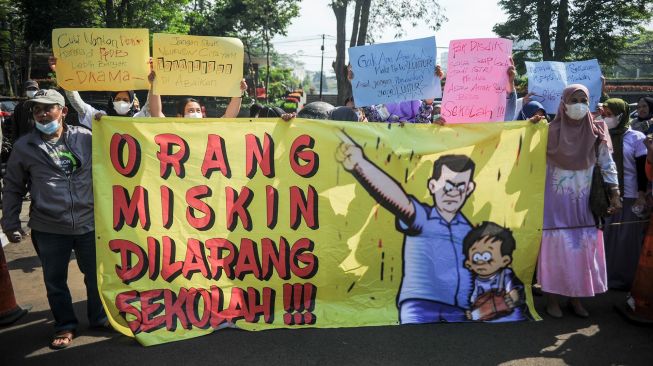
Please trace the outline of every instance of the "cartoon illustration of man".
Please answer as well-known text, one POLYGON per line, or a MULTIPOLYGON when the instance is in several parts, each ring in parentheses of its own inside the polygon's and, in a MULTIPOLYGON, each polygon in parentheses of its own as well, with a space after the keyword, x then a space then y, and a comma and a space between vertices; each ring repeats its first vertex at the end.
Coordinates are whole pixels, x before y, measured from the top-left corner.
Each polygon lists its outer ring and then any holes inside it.
POLYGON ((403 275, 397 301, 401 324, 414 323, 467 321, 465 310, 469 310, 469 298, 472 287, 471 273, 463 266, 462 241, 471 229, 471 225, 460 211, 467 199, 475 189, 473 178, 475 164, 469 157, 462 155, 445 155, 435 161, 432 176, 426 183, 429 191, 433 195, 434 207, 419 201, 405 192, 399 183, 366 158, 360 146, 348 137, 343 135, 341 144, 336 151, 336 158, 360 183, 377 202, 397 217, 397 229, 405 234, 403 249, 403 275))
POLYGON ((507 321, 526 320, 528 312, 525 301, 524 285, 516 276, 509 266, 512 262, 512 254, 516 247, 516 243, 511 231, 491 222, 484 222, 471 230, 463 241, 463 249, 465 257, 464 265, 473 273, 474 285, 470 298, 471 310, 466 314, 470 320, 492 321, 507 321))

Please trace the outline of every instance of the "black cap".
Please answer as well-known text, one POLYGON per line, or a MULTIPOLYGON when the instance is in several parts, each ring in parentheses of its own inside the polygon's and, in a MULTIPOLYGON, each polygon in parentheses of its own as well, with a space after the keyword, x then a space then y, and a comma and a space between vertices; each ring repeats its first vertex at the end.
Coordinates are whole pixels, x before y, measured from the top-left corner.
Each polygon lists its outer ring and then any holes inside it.
POLYGON ((31 88, 39 89, 39 83, 34 80, 30 80, 32 79, 28 80, 27 80, 24 85, 24 89, 27 90, 31 88))

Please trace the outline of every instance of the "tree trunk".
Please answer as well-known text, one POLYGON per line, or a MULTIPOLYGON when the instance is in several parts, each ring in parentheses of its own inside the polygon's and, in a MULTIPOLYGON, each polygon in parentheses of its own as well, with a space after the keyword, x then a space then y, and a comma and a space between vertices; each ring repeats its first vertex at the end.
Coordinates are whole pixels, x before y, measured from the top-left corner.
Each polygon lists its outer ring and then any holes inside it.
POLYGON ((5 77, 5 81, 7 86, 7 90, 6 91, 8 96, 17 96, 14 92, 13 83, 13 74, 11 68, 10 62, 9 61, 5 61, 2 65, 3 66, 3 70, 5 77))
POLYGON ((370 12, 371 0, 362 0, 363 3, 361 9, 360 24, 358 34, 358 38, 357 45, 365 45, 367 40, 368 27, 369 21, 370 12))
POLYGON ((115 26, 115 19, 114 4, 113 0, 105 0, 105 23, 107 28, 110 28, 115 26))
POLYGON ((568 45, 566 41, 568 37, 569 25, 569 0, 560 0, 558 14, 556 29, 556 33, 554 51, 554 60, 559 61, 564 61, 567 55, 568 51, 568 45))
POLYGON ((25 80, 28 80, 32 78, 31 75, 32 68, 33 50, 33 43, 30 42, 28 48, 27 67, 25 75, 25 80))
POLYGON ((361 9, 363 0, 356 0, 355 7, 355 11, 353 21, 352 31, 350 41, 350 46, 348 47, 355 47, 357 44, 358 32, 360 17, 361 9))
POLYGON ((544 61, 553 60, 553 52, 551 48, 551 38, 550 34, 551 28, 551 21, 552 13, 551 0, 537 0, 537 30, 541 46, 544 61))
POLYGON ((116 13, 117 17, 116 22, 118 27, 124 27, 126 23, 125 20, 126 18, 129 19, 127 15, 127 9, 130 4, 129 5, 129 0, 122 0, 119 6, 118 12, 116 13))
POLYGON ((346 41, 346 31, 347 9, 348 1, 334 1, 331 5, 336 18, 337 24, 336 58, 333 64, 334 71, 336 75, 338 93, 337 98, 337 105, 343 105, 348 93, 348 83, 345 63, 346 41))
POLYGON ((267 104, 269 101, 269 94, 270 72, 271 74, 270 65, 270 40, 268 35, 267 34, 266 30, 264 30, 264 37, 266 45, 266 79, 265 88, 266 96, 265 100, 267 104))

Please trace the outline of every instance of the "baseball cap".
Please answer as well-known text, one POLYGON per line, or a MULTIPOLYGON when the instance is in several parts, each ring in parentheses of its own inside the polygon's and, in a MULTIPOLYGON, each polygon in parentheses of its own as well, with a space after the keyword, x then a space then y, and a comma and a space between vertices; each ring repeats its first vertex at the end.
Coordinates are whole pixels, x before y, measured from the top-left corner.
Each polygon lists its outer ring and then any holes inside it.
POLYGON ((28 80, 27 80, 24 85, 24 89, 26 90, 30 88, 34 88, 39 89, 39 87, 38 83, 34 80, 30 80, 32 79, 28 80))
POLYGON ((57 91, 53 89, 42 89, 37 91, 33 99, 29 100, 29 104, 31 105, 39 103, 42 104, 57 104, 61 106, 65 106, 65 100, 63 96, 57 91))

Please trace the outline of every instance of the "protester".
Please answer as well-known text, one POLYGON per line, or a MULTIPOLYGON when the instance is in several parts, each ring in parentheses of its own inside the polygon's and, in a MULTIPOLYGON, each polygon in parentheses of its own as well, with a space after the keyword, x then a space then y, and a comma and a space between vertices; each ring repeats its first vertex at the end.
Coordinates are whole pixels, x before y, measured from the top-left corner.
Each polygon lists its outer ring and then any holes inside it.
POLYGON ((328 103, 320 101, 315 101, 317 102, 312 102, 305 105, 304 108, 299 111, 296 116, 299 118, 313 119, 317 119, 326 120, 330 118, 330 113, 334 110, 334 106, 328 103))
MULTIPOLYGON (((650 325, 653 320, 653 256, 646 254, 653 252, 653 216, 650 216, 648 231, 646 234, 635 276, 630 292, 624 307, 618 307, 618 309, 625 309, 624 314, 631 320, 646 325, 650 325)), ((653 136, 648 135, 644 141, 647 150, 646 169, 646 173, 649 180, 653 180, 653 136)))
POLYGON ((602 169, 604 182, 610 186, 610 212, 616 212, 621 206, 616 167, 610 155, 611 146, 607 128, 603 122, 593 120, 589 111, 589 90, 580 84, 573 84, 564 89, 556 117, 549 126, 547 153, 547 173, 545 187, 543 234, 538 262, 538 281, 547 296, 546 313, 559 319, 562 315, 557 295, 569 296, 572 310, 577 316, 588 317, 589 313, 582 305, 579 297, 590 297, 607 290, 607 280, 602 233, 597 227, 589 205, 589 194, 592 174, 596 160, 595 145, 598 144, 598 163, 602 169))
MULTIPOLYGON (((140 112, 134 108, 135 97, 134 90, 114 92, 108 101, 105 110, 98 110, 89 104, 85 103, 78 92, 65 90, 65 93, 71 105, 78 113, 79 124, 86 127, 91 128, 91 124, 93 119, 99 120, 102 115, 129 117, 150 117, 148 102, 150 97, 140 112)), ((52 72, 56 72, 56 57, 50 57, 48 61, 52 72)), ((151 93, 152 87, 149 88, 151 93)))
POLYGON ((102 306, 97 288, 95 244, 93 191, 91 174, 92 134, 88 129, 64 124, 64 120, 68 110, 63 96, 55 90, 39 90, 30 102, 36 129, 17 142, 8 163, 5 179, 3 214, 0 221, 3 231, 11 242, 19 242, 22 238, 20 233, 21 223, 19 218, 24 194, 29 190, 32 195, 29 224, 32 230, 32 240, 38 249, 38 255, 41 261, 48 300, 55 322, 55 334, 50 344, 52 349, 68 348, 74 338, 78 324, 67 283, 68 265, 73 249, 80 269, 84 275, 87 292, 87 316, 91 327, 108 327, 107 318, 102 306))
POLYGON ((333 109, 330 115, 330 119, 336 121, 366 122, 367 121, 365 116, 363 112, 359 109, 354 108, 345 106, 340 106, 342 107, 337 107, 333 109))
MULTIPOLYGON (((518 100, 515 86, 516 70, 512 56, 510 60, 511 65, 507 68, 508 82, 505 89, 507 93, 506 98, 506 104, 505 106, 506 112, 504 116, 504 121, 513 121, 521 109, 518 109, 518 100)), ((442 116, 438 114, 432 113, 431 119, 434 124, 442 125, 446 125, 446 119, 442 116)), ((534 123, 536 123, 541 119, 539 117, 530 120, 534 123)), ((436 70, 436 75, 442 78, 443 74, 441 70, 439 76, 436 70)), ((528 102, 529 93, 524 99, 528 102)))
MULTIPOLYGON (((198 100, 189 97, 181 100, 177 105, 177 113, 176 117, 193 118, 204 118, 201 105, 198 100)), ((234 118, 239 116, 241 105, 242 97, 232 97, 226 109, 224 115, 220 118, 234 118)), ((150 96, 151 103, 150 108, 152 117, 165 117, 162 111, 161 96, 152 93, 150 96)), ((247 90, 247 85, 244 78, 240 83, 240 88, 241 94, 247 90)), ((152 81, 155 77, 154 73, 152 70, 152 81)))
POLYGON ((279 107, 271 106, 273 107, 265 106, 260 104, 256 103, 250 107, 250 118, 277 118, 287 113, 279 107))
POLYGON ((541 119, 546 119, 546 111, 543 105, 536 101, 528 101, 522 108, 518 114, 517 119, 520 120, 530 120, 534 117, 541 119))
POLYGON ((431 123, 433 111, 433 99, 423 101, 419 100, 413 100, 396 103, 388 103, 380 105, 374 105, 363 108, 367 117, 370 122, 410 123, 431 123))
POLYGON ((609 130, 613 148, 613 159, 616 165, 618 174, 619 188, 623 198, 623 210, 615 214, 607 220, 604 232, 605 250, 609 288, 628 290, 633 281, 638 262, 646 224, 638 223, 642 219, 638 217, 646 212, 646 200, 645 195, 648 184, 645 169, 647 151, 644 144, 645 134, 630 129, 629 110, 628 104, 622 99, 613 98, 605 101, 603 106, 604 120, 609 130))
MULTIPOLYGON (((395 103, 389 103, 376 105, 366 106, 362 108, 364 114, 369 122, 409 123, 431 123, 433 114, 433 99, 425 100, 412 100, 395 103)), ((350 82, 354 79, 354 75, 350 64, 347 69, 347 77, 350 82)), ((434 77, 442 78, 444 75, 439 65, 436 67, 434 77)), ((345 106, 354 105, 354 100, 352 96, 345 101, 345 106)))
POLYGON ((21 137, 31 132, 34 128, 34 121, 32 118, 28 101, 31 100, 39 89, 39 83, 33 80, 27 80, 24 85, 24 93, 28 100, 19 102, 14 108, 14 112, 12 117, 13 121, 12 135, 8 138, 12 144, 21 137))
POLYGON ((653 127, 653 97, 643 97, 639 99, 637 106, 637 116, 631 121, 631 125, 633 130, 639 131, 645 134, 649 134, 653 132, 651 127, 653 127))

